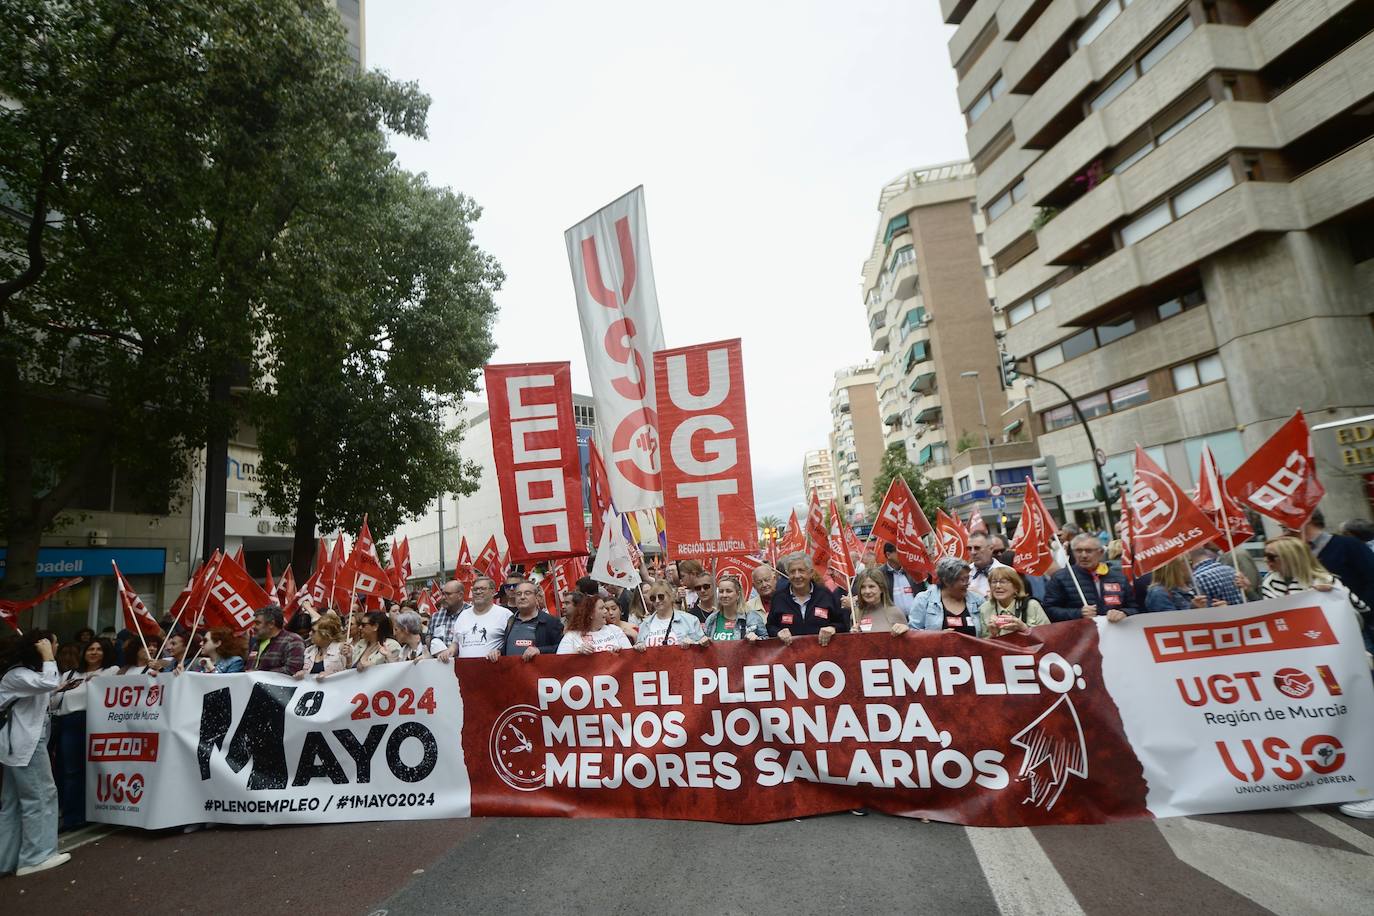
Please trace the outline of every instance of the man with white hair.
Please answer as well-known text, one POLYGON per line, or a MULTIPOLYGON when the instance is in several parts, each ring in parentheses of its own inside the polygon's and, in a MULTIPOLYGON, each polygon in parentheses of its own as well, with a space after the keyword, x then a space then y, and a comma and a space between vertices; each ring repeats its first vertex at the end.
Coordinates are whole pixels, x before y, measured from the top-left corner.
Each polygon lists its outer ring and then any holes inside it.
POLYGON ((1100 541, 1095 535, 1083 533, 1075 536, 1071 543, 1074 564, 1054 571, 1046 584, 1044 607, 1051 621, 1063 622, 1105 614, 1112 623, 1138 612, 1131 587, 1122 573, 1113 570, 1103 562, 1104 550, 1100 541))

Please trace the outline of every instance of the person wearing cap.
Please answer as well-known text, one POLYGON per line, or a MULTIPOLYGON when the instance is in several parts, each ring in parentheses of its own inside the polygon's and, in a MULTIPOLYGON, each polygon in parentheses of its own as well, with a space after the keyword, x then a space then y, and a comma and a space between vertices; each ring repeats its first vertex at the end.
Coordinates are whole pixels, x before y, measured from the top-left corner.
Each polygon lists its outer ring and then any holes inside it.
POLYGON ((912 629, 928 631, 953 631, 972 636, 983 636, 980 610, 982 599, 968 588, 973 565, 958 557, 942 557, 936 565, 935 582, 917 595, 907 615, 912 629))

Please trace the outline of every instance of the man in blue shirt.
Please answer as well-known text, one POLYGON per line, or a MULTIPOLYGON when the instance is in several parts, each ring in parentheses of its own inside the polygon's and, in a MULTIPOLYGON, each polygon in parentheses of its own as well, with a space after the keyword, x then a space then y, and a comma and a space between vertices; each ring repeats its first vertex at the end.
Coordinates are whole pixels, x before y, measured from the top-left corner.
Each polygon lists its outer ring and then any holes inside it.
POLYGON ((1207 597, 1209 606, 1220 600, 1229 605, 1238 605, 1244 603, 1244 597, 1238 585, 1238 573, 1234 568, 1217 563, 1216 553, 1209 546, 1195 549, 1190 555, 1194 582, 1200 594, 1207 597))

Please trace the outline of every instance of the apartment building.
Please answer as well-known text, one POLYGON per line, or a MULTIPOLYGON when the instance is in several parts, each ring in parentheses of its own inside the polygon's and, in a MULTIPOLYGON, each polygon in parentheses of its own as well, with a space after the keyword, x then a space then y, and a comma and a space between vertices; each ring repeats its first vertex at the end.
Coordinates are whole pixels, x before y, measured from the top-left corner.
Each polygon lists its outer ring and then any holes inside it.
POLYGON ((827 449, 819 449, 806 452, 803 463, 803 491, 804 499, 808 500, 812 491, 816 492, 821 505, 825 506, 836 497, 835 474, 831 451, 827 449))
MULTIPOLYGON (((945 21, 958 27, 949 42, 972 160, 1009 348, 1029 370, 1062 384, 1079 403, 1110 472, 1128 473, 1136 442, 1185 486, 1193 484, 1202 444, 1209 444, 1227 472, 1300 407, 1315 426, 1369 414, 1374 403, 1374 77, 1374 4, 1352 0, 940 0, 945 21)), ((1066 509, 1082 521, 1097 521, 1094 457, 1064 395, 1037 383, 1030 396, 1041 452, 1057 459, 1066 509)), ((1325 461, 1321 469, 1332 520, 1372 513, 1365 467, 1325 461)))
MULTIPOLYGON (((1023 487, 1031 461, 1037 454, 1026 408, 1019 404, 1007 415, 1008 393, 1002 386, 996 333, 999 328, 992 264, 984 244, 984 217, 974 202, 976 187, 972 162, 957 162, 909 170, 884 186, 878 200, 879 219, 872 251, 863 268, 862 285, 872 344, 878 355, 874 367, 885 446, 899 442, 927 477, 948 482, 951 509, 966 515, 976 504, 990 509, 993 486, 1023 487)), ((1020 389, 1013 389, 1013 403, 1021 398, 1020 389)))
POLYGON ((864 363, 836 371, 831 398, 832 430, 830 440, 830 450, 834 469, 836 498, 849 523, 865 523, 877 508, 883 494, 869 494, 869 489, 880 468, 884 446, 877 391, 878 377, 873 363, 864 363))

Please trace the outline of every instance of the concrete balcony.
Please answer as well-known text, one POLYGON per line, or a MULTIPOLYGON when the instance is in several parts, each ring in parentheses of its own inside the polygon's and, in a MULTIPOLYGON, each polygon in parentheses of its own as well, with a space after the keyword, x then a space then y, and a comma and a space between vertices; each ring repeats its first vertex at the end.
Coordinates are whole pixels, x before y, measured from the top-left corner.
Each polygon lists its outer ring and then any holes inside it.
POLYGON ((1013 146, 999 156, 978 175, 976 199, 980 208, 985 208, 992 200, 1010 187, 1035 161, 1040 154, 1036 151, 1023 150, 1013 146))
POLYGON ((1374 201, 1374 137, 1302 175, 1292 184, 1304 228, 1310 228, 1344 215, 1374 201))
POLYGON ((966 110, 973 102, 993 81, 999 71, 1010 49, 1014 48, 1015 44, 996 39, 982 53, 971 69, 958 81, 956 92, 960 110, 966 110))
MULTIPOLYGON (((1166 443, 1236 428, 1236 421, 1227 383, 1223 381, 1184 392, 1117 413, 1089 419, 1096 445, 1110 456, 1131 451, 1147 429, 1149 442, 1166 443)), ((1089 459, 1091 455, 1081 424, 1041 434, 1037 440, 1041 455, 1054 455, 1062 463, 1089 459)))
POLYGON ((909 298, 915 294, 919 283, 917 262, 915 258, 898 267, 895 273, 891 275, 890 281, 892 298, 900 302, 909 298))
POLYGON ((1018 240, 1028 232, 1036 211, 1027 195, 987 226, 984 236, 985 245, 989 255, 995 258, 1014 242, 1018 240))
POLYGON ((890 335, 890 327, 887 323, 883 323, 875 329, 871 331, 871 342, 872 348, 876 351, 885 351, 888 346, 890 335))
POLYGON ((1016 94, 1008 91, 990 105, 966 132, 966 141, 970 158, 976 158, 990 142, 1009 122, 1013 121, 1015 114, 1027 100, 1026 96, 1016 94))
POLYGON ((968 12, 974 5, 974 0, 941 0, 940 7, 943 21, 949 24, 956 25, 964 20, 968 12))
POLYGON ((984 28, 993 17, 1001 0, 976 0, 968 6, 948 44, 951 63, 958 61, 972 45, 984 28))
POLYGON ((1018 41, 1037 21, 1031 14, 1041 7, 1041 0, 1004 0, 997 11, 999 34, 1009 41, 1018 41))
MULTIPOLYGON (((1208 308, 1198 307, 1127 336, 1048 370, 1044 375, 1079 396, 1095 392, 1147 375, 1161 367, 1214 352, 1218 347, 1208 308)), ((1049 385, 1037 385, 1032 390, 1032 407, 1037 412, 1063 403, 1063 396, 1049 385)))
POLYGON ((996 278, 996 294, 999 305, 1004 307, 1009 306, 1050 281, 1059 274, 1062 268, 1045 265, 1037 251, 1033 253, 1015 264, 996 278))
POLYGON ((1108 176, 1101 184, 1086 193, 1036 233, 1043 259, 1048 263, 1069 263, 1079 246, 1103 232, 1122 219, 1139 212, 1206 168, 1220 162, 1234 148, 1271 149, 1282 147, 1263 103, 1226 102, 1214 107, 1120 175, 1108 176))
POLYGON ((1090 321, 1090 316, 1132 294, 1183 271, 1202 260, 1254 234, 1304 228, 1302 218, 1288 184, 1244 181, 1133 245, 1120 249, 1055 289, 1053 311, 1059 324, 1074 325, 1090 321))
POLYGON ((1008 87, 1014 91, 1027 92, 1031 87, 1022 85, 1047 57, 1061 51, 1070 31, 1093 10, 1100 0, 1053 0, 1033 23, 1007 56, 1002 69, 1008 87))
POLYGON ((1279 143, 1284 145, 1305 135, 1339 114, 1374 96, 1374 32, 1352 45, 1270 101, 1268 106, 1274 122, 1279 143))
POLYGON ((1364 3, 1368 0, 1279 0, 1248 26, 1249 37, 1261 62, 1268 63, 1290 48, 1297 42, 1346 9, 1364 3))

